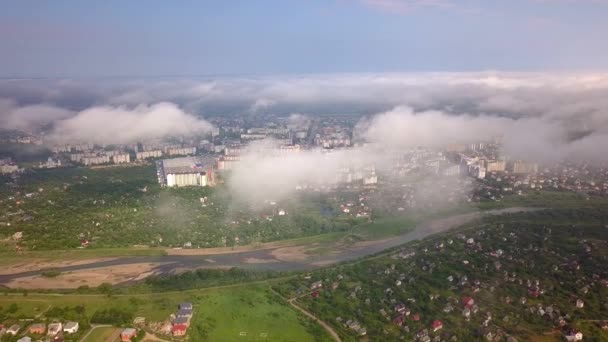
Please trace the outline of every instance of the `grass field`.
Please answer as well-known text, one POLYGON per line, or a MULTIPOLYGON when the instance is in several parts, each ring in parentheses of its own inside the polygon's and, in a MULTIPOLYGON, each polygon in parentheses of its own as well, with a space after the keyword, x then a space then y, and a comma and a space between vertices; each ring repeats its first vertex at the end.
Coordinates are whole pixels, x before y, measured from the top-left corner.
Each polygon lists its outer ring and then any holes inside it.
POLYGON ((87 337, 87 338, 82 341, 84 342, 105 342, 114 334, 117 329, 118 328, 110 327, 98 327, 93 330, 87 337))
MULTIPOLYGON (((19 308, 9 316, 13 318, 32 318, 44 312, 51 307, 59 307, 84 305, 86 315, 90 318, 96 310, 109 308, 119 308, 129 310, 136 316, 144 316, 148 322, 160 321, 168 318, 170 314, 176 310, 178 303, 186 301, 193 302, 195 312, 189 333, 190 341, 221 341, 246 340, 299 341, 330 340, 320 327, 301 315, 268 290, 268 284, 250 284, 246 285, 156 294, 128 295, 117 295, 113 296, 76 294, 41 294, 31 293, 26 296, 11 294, 0 296, 0 307, 7 308, 16 303, 19 308), (241 336, 241 332, 245 332, 246 336, 241 336)), ((111 334, 112 329, 99 328, 90 335, 86 341, 103 341, 104 334, 111 334)))
MULTIPOLYGON (((306 325, 311 324, 304 318, 300 317, 296 311, 284 304, 281 299, 272 294, 266 287, 253 287, 249 289, 243 289, 239 291, 229 290, 222 290, 201 295, 196 302, 201 304, 195 307, 195 313, 189 337, 194 341, 296 341, 312 341, 316 339, 306 325)), ((328 339, 326 335, 320 335, 319 340, 328 339)))

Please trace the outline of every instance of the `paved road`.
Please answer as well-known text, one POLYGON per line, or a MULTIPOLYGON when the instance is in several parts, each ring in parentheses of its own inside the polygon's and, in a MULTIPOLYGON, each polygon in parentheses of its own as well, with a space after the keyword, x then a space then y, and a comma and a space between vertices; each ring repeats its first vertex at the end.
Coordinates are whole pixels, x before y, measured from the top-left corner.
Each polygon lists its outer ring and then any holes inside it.
MULTIPOLYGON (((363 245, 342 249, 335 255, 312 256, 303 261, 291 261, 279 260, 272 255, 273 249, 258 250, 200 256, 173 255, 165 256, 122 257, 114 259, 56 268, 61 272, 88 270, 104 267, 144 263, 156 264, 152 271, 158 274, 170 273, 177 269, 213 268, 224 267, 238 267, 246 269, 253 269, 283 271, 296 271, 309 270, 332 264, 356 259, 378 253, 389 248, 395 247, 410 241, 419 239, 457 227, 482 216, 522 211, 537 210, 526 208, 508 208, 465 214, 455 215, 447 218, 434 220, 420 225, 413 231, 393 238, 369 242, 363 245), (248 260, 256 260, 255 264, 247 261, 248 260)), ((0 284, 4 284, 12 280, 24 277, 40 275, 41 270, 36 270, 10 274, 0 275, 0 284)))

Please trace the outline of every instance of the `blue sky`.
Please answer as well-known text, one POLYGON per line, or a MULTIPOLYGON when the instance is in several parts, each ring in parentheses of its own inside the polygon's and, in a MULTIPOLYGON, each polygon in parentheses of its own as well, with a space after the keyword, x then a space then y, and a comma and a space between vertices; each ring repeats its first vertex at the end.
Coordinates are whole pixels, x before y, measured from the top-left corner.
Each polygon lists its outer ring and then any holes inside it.
POLYGON ((608 0, 349 0, 137 1, 61 1, 2 0, 0 4, 0 77, 66 77, 255 74, 411 71, 529 70, 605 70, 608 65, 608 0))

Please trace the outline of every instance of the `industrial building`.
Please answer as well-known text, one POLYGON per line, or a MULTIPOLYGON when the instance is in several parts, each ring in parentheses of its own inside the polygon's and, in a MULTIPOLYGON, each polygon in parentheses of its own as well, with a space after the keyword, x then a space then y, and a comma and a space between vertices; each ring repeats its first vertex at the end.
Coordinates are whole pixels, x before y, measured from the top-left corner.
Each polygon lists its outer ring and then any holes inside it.
POLYGON ((157 172, 159 183, 163 186, 171 187, 194 186, 208 186, 213 185, 214 181, 213 177, 214 173, 215 159, 207 157, 185 157, 181 158, 165 159, 156 163, 157 167, 157 172))

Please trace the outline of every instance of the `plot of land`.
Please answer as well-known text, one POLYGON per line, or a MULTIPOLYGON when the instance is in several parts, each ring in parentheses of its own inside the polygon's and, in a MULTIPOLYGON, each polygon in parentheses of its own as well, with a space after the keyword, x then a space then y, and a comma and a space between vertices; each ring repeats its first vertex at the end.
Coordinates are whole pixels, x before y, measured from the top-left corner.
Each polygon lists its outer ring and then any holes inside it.
MULTIPOLYGON (((221 290, 202 295, 198 300, 201 304, 196 307, 190 333, 191 340, 196 341, 206 340, 218 341, 312 341, 316 338, 307 326, 311 325, 315 328, 314 324, 303 318, 294 310, 288 306, 264 287, 260 286, 249 289, 240 288, 240 290, 230 289, 221 290)), ((320 335, 319 339, 330 339, 326 335, 320 335)))
POLYGON ((112 327, 99 327, 92 330, 91 332, 83 342, 107 342, 112 341, 112 337, 114 337, 119 329, 112 327))

